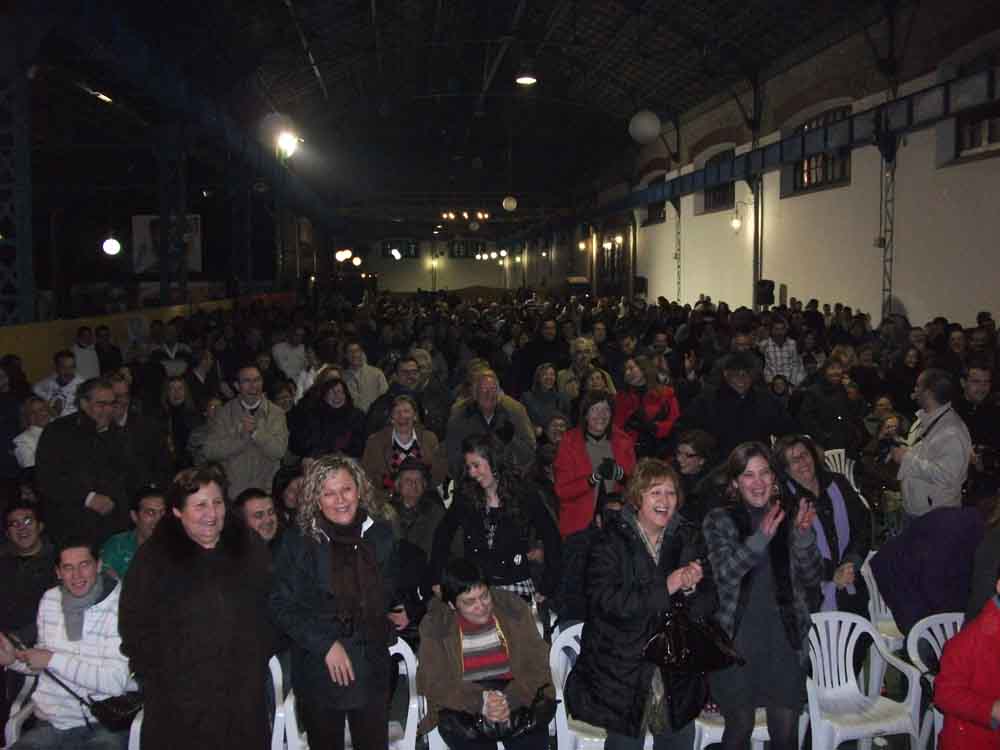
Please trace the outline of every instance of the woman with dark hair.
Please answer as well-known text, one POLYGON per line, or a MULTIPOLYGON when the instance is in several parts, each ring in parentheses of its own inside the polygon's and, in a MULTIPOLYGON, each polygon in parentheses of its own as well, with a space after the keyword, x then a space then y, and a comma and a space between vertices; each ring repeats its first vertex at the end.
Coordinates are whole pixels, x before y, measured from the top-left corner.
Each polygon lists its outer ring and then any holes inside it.
MULTIPOLYGON (((433 597, 420 627, 417 681, 418 690, 427 700, 428 710, 419 730, 424 733, 437 726, 446 745, 453 750, 484 750, 496 744, 468 741, 451 731, 451 725, 439 722, 441 709, 482 716, 487 722, 498 723, 509 720, 512 711, 531 705, 539 690, 552 701, 554 692, 548 667, 548 647, 538 634, 530 608, 517 595, 490 587, 488 576, 471 560, 460 558, 451 561, 441 575, 441 598, 433 597)), ((521 736, 502 740, 507 750, 545 750, 548 746, 547 722, 543 716, 536 729, 521 736)))
POLYGON ((275 475, 272 485, 272 497, 275 503, 275 507, 282 521, 282 527, 286 527, 294 523, 301 497, 304 479, 303 474, 303 469, 299 467, 282 467, 275 475))
POLYGON ((624 431, 613 424, 613 398, 608 391, 590 391, 583 398, 580 408, 578 425, 564 434, 554 461, 555 489, 559 502, 560 535, 564 538, 587 527, 593 518, 598 498, 602 491, 609 495, 620 495, 624 486, 624 479, 635 465, 634 442, 624 431))
POLYGON ((311 747, 340 750, 344 747, 344 722, 348 720, 354 749, 383 750, 388 747, 387 726, 391 660, 388 651, 392 631, 387 610, 394 597, 398 570, 397 545, 392 527, 393 511, 374 491, 359 464, 351 458, 330 455, 316 460, 309 467, 295 525, 287 529, 274 557, 275 585, 269 600, 271 616, 292 642, 292 684, 311 747))
POLYGON ((818 611, 847 611, 867 617, 868 593, 859 571, 871 549, 872 515, 846 477, 827 470, 820 450, 812 439, 804 435, 790 435, 782 438, 774 445, 773 454, 779 472, 785 480, 791 498, 804 498, 815 508, 816 516, 813 525, 819 551, 823 561, 820 596, 818 611))
POLYGON ((303 457, 315 457, 330 453, 341 453, 359 460, 364 450, 366 438, 365 414, 355 407, 347 385, 339 377, 326 380, 311 389, 309 396, 301 400, 289 416, 290 437, 289 448, 295 455, 303 457))
POLYGON ((194 400, 188 383, 184 376, 179 375, 166 378, 164 383, 160 401, 161 414, 167 428, 167 440, 168 448, 173 459, 175 471, 190 467, 194 462, 188 447, 192 431, 200 424, 202 420, 194 400))
POLYGON ((501 463, 502 447, 489 435, 472 435, 463 440, 461 447, 465 469, 453 502, 435 532, 430 568, 431 583, 438 584, 456 536, 461 533, 462 554, 476 560, 482 567, 490 586, 511 591, 528 599, 539 593, 542 599, 554 593, 560 569, 560 542, 558 530, 537 488, 526 482, 516 469, 501 463), (541 541, 544 566, 540 591, 536 591, 528 561, 534 539, 541 541))
POLYGON ((680 414, 679 404, 672 386, 659 384, 654 362, 644 356, 626 357, 624 364, 624 376, 625 388, 615 394, 614 425, 623 430, 633 439, 637 458, 652 457, 663 458, 666 453, 666 443, 680 414))
POLYGON ((912 397, 919 376, 925 366, 920 350, 912 346, 906 349, 902 357, 887 373, 885 385, 897 410, 911 419, 919 407, 912 397))
POLYGON ((141 741, 143 749, 208 748, 266 748, 269 735, 265 688, 274 635, 266 614, 270 558, 265 545, 242 525, 227 516, 225 476, 217 465, 210 464, 178 473, 166 495, 169 510, 147 542, 141 545, 127 572, 122 591, 119 618, 122 648, 144 690, 144 713, 141 741))
POLYGON ((699 529, 677 512, 685 500, 678 475, 664 460, 644 459, 637 464, 625 492, 625 506, 621 512, 604 519, 604 530, 590 551, 585 590, 588 606, 579 658, 569 676, 565 690, 567 705, 573 717, 607 730, 606 750, 641 750, 647 732, 652 733, 656 750, 678 750, 691 748, 694 737, 694 719, 703 708, 706 692, 704 676, 671 674, 666 682, 661 671, 643 657, 644 646, 660 629, 665 611, 682 602, 695 617, 710 617, 716 605, 712 577, 702 577, 706 553, 699 529))
POLYGON ((543 433, 544 428, 555 415, 569 416, 570 399, 556 388, 557 373, 555 366, 549 362, 541 363, 536 369, 533 378, 531 390, 524 393, 521 400, 535 429, 536 437, 540 437, 543 433))
POLYGON ((783 501, 768 449, 762 443, 752 442, 738 445, 730 455, 726 465, 731 503, 708 512, 702 527, 718 595, 718 624, 731 636, 745 663, 709 675, 712 698, 719 706, 726 723, 721 746, 726 750, 747 747, 754 727, 756 707, 765 707, 771 747, 777 750, 797 749, 797 720, 804 702, 808 657, 807 641, 811 623, 809 602, 822 577, 822 562, 812 527, 816 513, 806 498, 800 498, 796 508, 783 501))

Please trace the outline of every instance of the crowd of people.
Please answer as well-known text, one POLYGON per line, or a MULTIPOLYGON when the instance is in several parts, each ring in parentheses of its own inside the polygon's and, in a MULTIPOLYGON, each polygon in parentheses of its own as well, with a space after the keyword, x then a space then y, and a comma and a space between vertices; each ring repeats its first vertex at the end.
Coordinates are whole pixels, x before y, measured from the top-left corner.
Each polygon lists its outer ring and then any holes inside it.
POLYGON ((766 707, 773 748, 797 748, 797 720, 804 702, 811 612, 867 612, 868 595, 860 570, 868 558, 887 602, 904 630, 929 613, 960 610, 989 616, 1000 570, 1000 407, 992 378, 1000 357, 995 322, 984 312, 970 330, 940 317, 920 326, 893 314, 874 327, 866 314, 812 300, 757 312, 704 298, 694 307, 639 298, 543 300, 521 293, 490 303, 440 294, 382 295, 366 306, 318 310, 257 306, 153 322, 143 338, 115 343, 107 327, 80 327, 74 344, 53 354, 51 374, 32 386, 16 353, 0 360, 0 477, 8 495, 0 570, 0 664, 4 665, 3 718, 27 675, 37 674, 36 721, 15 748, 121 747, 122 736, 101 726, 78 693, 96 701, 139 685, 144 695, 143 747, 265 747, 269 733, 268 658, 280 653, 312 747, 343 747, 345 722, 358 750, 387 747, 387 710, 396 675, 386 647, 401 636, 419 653, 418 680, 429 707, 420 731, 437 727, 450 748, 477 747, 463 721, 520 750, 547 748, 547 733, 537 721, 553 691, 541 630, 584 622, 582 653, 565 689, 572 715, 608 731, 607 748, 638 748, 649 731, 660 749, 691 746, 695 717, 710 697, 726 720, 723 748, 745 747, 757 708, 766 707), (719 624, 746 661, 700 681, 662 674, 641 656, 664 611, 679 601, 719 624), (845 473, 830 469, 827 451, 840 452, 845 473))

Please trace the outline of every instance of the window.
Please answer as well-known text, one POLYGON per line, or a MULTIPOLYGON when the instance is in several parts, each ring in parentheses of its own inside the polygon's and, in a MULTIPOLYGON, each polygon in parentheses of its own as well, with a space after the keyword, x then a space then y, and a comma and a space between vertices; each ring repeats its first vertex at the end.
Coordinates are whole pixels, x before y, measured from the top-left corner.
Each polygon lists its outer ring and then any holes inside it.
MULTIPOLYGON (((666 202, 662 201, 661 202, 651 203, 646 205, 646 215, 641 224, 645 226, 666 222, 666 202)), ((649 185, 663 184, 666 180, 666 176, 664 175, 650 180, 649 185)))
MULTIPOLYGON (((704 196, 703 213, 718 211, 731 210, 735 207, 735 182, 729 183, 705 190, 704 196)), ((706 168, 717 166, 718 164, 733 161, 735 154, 734 149, 728 149, 708 159, 705 164, 706 168)))
POLYGON ((979 111, 958 116, 958 153, 960 157, 977 155, 982 153, 1000 150, 1000 104, 993 104, 988 107, 979 111))
MULTIPOLYGON (((827 186, 848 183, 850 179, 850 153, 828 152, 815 155, 795 163, 793 170, 793 192, 801 192, 827 186)), ((826 111, 808 120, 796 129, 795 133, 804 133, 845 119, 851 115, 851 107, 845 106, 826 111)))
POLYGON ((415 259, 420 257, 419 242, 415 240, 405 239, 387 240, 382 242, 382 258, 405 259, 415 259))

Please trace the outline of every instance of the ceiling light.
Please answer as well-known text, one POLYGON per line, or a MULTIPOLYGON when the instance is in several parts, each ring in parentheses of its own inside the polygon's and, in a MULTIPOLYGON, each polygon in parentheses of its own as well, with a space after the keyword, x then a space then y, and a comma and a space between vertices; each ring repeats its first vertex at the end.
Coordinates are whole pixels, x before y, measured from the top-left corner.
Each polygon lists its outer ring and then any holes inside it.
POLYGON ((439 230, 438 229, 434 229, 432 233, 435 235, 437 235, 439 234, 439 230))
POLYGON ((391 255, 394 259, 398 261, 402 258, 402 256, 400 252, 397 248, 392 248, 391 251, 391 255))
POLYGON ((110 236, 102 242, 102 249, 104 253, 110 256, 117 256, 121 251, 121 244, 114 236, 110 236))
POLYGON ((105 103, 112 103, 112 98, 101 92, 95 90, 94 94, 99 100, 105 103))
POLYGON ((360 257, 356 256, 352 259, 352 263, 355 267, 359 267, 362 263, 362 259, 360 257))
POLYGON ((602 245, 602 247, 606 250, 610 250, 613 246, 611 241, 605 241, 602 245))
POLYGON ((292 156, 297 150, 300 140, 295 134, 289 131, 283 131, 277 136, 276 143, 278 150, 283 157, 288 158, 292 156))
POLYGON ((482 260, 482 255, 481 253, 477 253, 475 257, 477 261, 478 260, 482 260))
POLYGON ((546 258, 547 256, 547 252, 542 250, 541 255, 542 258, 546 258))
POLYGON ((497 259, 498 255, 496 251, 491 251, 489 255, 491 259, 497 259))
POLYGON ((533 62, 530 58, 525 58, 522 62, 515 79, 516 84, 527 87, 535 85, 538 80, 537 75, 535 74, 533 62))
POLYGON ((489 220, 490 216, 489 212, 484 212, 483 217, 485 220, 489 220))
POLYGON ((586 243, 585 241, 581 241, 578 243, 578 247, 580 251, 585 251, 586 249, 586 243))
POLYGON ((738 213, 735 213, 732 218, 730 222, 731 228, 735 231, 739 231, 742 225, 742 221, 738 213))
POLYGON ((619 234, 615 236, 614 241, 617 245, 622 245, 624 240, 623 239, 623 235, 619 234))
POLYGON ((502 267, 504 265, 504 261, 503 260, 499 260, 498 263, 498 265, 502 267))
POLYGON ((499 252, 500 257, 507 257, 508 253, 506 249, 501 249, 499 252))
POLYGON ((517 209, 518 203, 517 199, 513 195, 509 195, 504 198, 502 202, 502 206, 506 211, 511 212, 515 211, 517 209))
POLYGON ((660 119, 654 112, 647 110, 640 110, 634 114, 629 123, 628 130, 630 135, 635 141, 641 145, 645 145, 657 139, 660 135, 662 127, 660 119))
POLYGON ((309 280, 311 283, 315 283, 316 281, 316 276, 314 275, 310 275, 309 280))
POLYGON ((463 219, 468 220, 469 218, 469 214, 467 211, 463 211, 462 214, 463 219))
POLYGON ((348 248, 343 250, 343 256, 345 260, 346 260, 350 259, 353 255, 352 250, 348 248))
POLYGON ((521 257, 519 256, 515 256, 514 261, 515 259, 515 263, 521 263, 522 261, 521 257))
POLYGON ((441 216, 443 220, 447 220, 449 217, 449 216, 448 212, 442 212, 441 216))

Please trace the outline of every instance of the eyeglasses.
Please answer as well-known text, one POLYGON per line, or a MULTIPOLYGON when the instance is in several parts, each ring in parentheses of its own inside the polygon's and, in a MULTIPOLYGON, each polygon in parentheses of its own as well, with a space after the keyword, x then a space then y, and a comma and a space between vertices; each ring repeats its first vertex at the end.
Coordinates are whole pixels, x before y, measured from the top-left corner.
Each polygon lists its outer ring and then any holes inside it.
POLYGON ((7 522, 7 529, 30 528, 36 524, 36 518, 28 517, 17 519, 13 519, 7 522))

